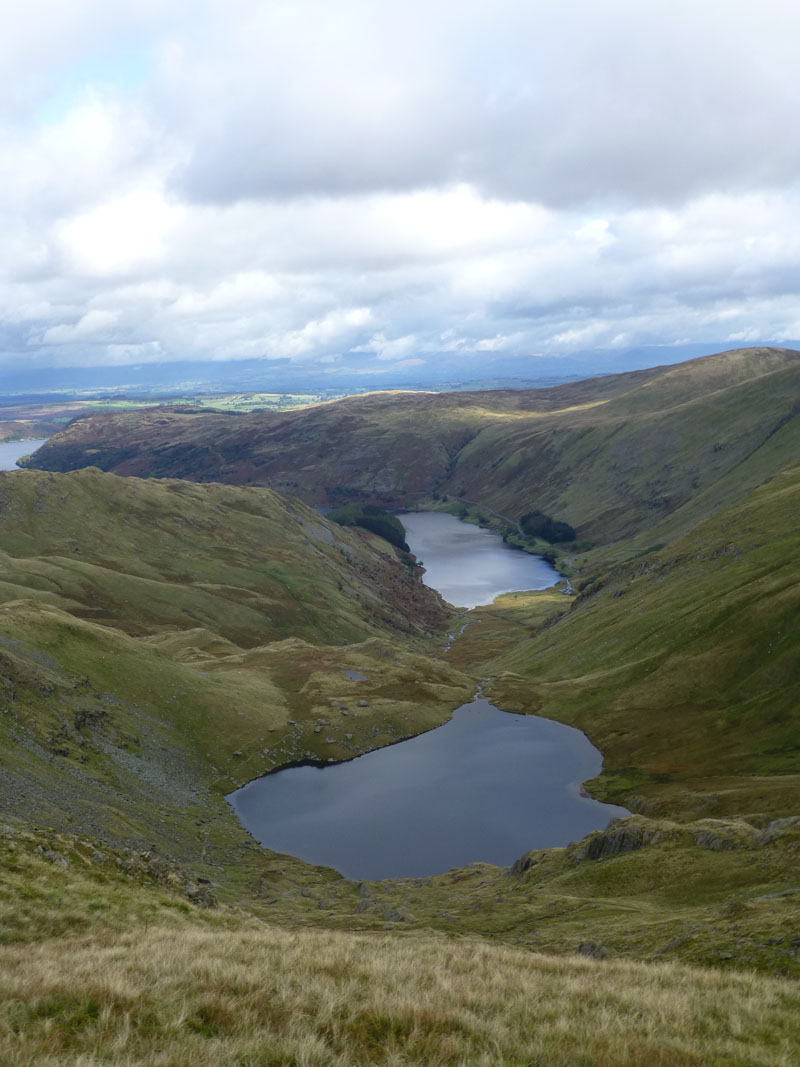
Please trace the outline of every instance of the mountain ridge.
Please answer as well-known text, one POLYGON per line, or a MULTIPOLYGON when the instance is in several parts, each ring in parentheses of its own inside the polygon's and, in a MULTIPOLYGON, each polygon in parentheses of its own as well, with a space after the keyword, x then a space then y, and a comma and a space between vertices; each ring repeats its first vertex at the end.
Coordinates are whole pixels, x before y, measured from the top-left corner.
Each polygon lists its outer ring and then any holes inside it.
MULTIPOLYGON (((238 416, 182 414, 163 410, 83 417, 52 438, 28 460, 28 465, 59 471, 92 464, 122 475, 170 477, 265 485, 319 505, 355 498, 402 507, 433 496, 476 500, 502 514, 518 515, 537 508, 569 521, 583 538, 607 544, 669 517, 780 434, 782 445, 769 469, 777 470, 800 451, 800 353, 788 349, 742 349, 668 366, 538 390, 440 394, 366 394, 290 412, 238 416)), ((761 472, 741 479, 742 493, 754 487, 761 472)))

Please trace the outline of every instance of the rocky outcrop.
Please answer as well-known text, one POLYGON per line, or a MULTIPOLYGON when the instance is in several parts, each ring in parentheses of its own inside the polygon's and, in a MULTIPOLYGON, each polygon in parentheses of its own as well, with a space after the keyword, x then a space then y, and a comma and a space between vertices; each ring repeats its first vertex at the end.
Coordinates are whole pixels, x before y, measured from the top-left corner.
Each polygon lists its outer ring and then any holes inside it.
POLYGON ((709 820, 698 822, 692 830, 692 837, 695 844, 701 847, 716 851, 728 850, 740 848, 750 848, 758 843, 758 831, 749 824, 739 820, 709 820))
POLYGON ((640 849, 651 843, 657 843, 663 837, 662 830, 641 819, 635 820, 614 819, 606 830, 592 834, 581 842, 573 857, 576 861, 589 860, 598 860, 602 858, 640 849))
POLYGON ((583 956, 598 960, 608 960, 609 954, 605 947, 593 941, 581 942, 577 950, 577 954, 583 956))
POLYGON ((771 821, 758 836, 757 843, 762 846, 766 845, 781 837, 794 828, 800 829, 800 816, 791 816, 771 821))

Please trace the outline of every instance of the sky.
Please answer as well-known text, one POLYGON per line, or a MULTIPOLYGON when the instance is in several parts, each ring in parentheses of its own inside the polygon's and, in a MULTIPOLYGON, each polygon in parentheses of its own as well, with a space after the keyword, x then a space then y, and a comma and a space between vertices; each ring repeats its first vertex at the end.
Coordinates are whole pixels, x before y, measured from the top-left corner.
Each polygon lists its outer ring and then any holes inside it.
POLYGON ((256 359, 326 377, 356 367, 379 382, 391 373, 455 358, 473 378, 491 354, 535 360, 595 350, 714 341, 727 348, 800 336, 800 79, 797 74, 800 7, 794 0, 562 0, 557 4, 531 0, 336 0, 190 0, 5 0, 0 60, 0 369, 124 366, 164 362, 256 359))

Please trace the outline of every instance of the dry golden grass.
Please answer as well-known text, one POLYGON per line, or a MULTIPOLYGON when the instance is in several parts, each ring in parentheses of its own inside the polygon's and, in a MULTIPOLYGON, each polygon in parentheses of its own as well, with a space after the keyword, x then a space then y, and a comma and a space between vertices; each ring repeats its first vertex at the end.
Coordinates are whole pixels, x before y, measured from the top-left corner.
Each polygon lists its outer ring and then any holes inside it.
POLYGON ((68 939, 0 949, 0 1062, 9 1067, 96 1067, 208 1067, 281 1065, 347 1067, 357 1064, 561 1065, 565 1067, 708 1067, 713 1064, 788 1067, 798 1062, 798 985, 745 973, 722 973, 670 964, 651 965, 547 957, 466 940, 281 930, 243 919, 243 926, 231 931, 153 927, 83 939, 68 939))

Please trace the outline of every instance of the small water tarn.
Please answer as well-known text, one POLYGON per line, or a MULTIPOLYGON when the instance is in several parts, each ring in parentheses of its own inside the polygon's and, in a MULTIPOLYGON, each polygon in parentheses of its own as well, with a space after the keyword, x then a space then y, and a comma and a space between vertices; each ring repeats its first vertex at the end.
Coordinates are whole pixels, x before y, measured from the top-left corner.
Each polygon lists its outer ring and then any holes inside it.
MULTIPOLYGON (((562 846, 608 824, 611 817, 630 814, 625 809, 593 800, 581 792, 581 783, 601 771, 602 755, 581 732, 548 719, 504 713, 479 696, 456 710, 449 722, 434 730, 343 763, 327 765, 308 763, 275 771, 233 792, 228 799, 241 822, 264 847, 336 869, 349 878, 423 877, 480 861, 506 866, 530 849, 562 846)), ((410 547, 427 569, 424 580, 453 604, 469 607, 490 603, 501 592, 548 588, 561 578, 546 561, 509 547, 495 534, 442 513, 402 513, 410 547)), ((342 671, 349 682, 366 680, 360 671, 342 671)))
POLYGON ((397 515, 406 530, 406 539, 410 549, 426 569, 422 582, 439 591, 449 603, 470 608, 491 603, 496 596, 506 592, 542 589, 555 585, 561 578, 557 571, 543 559, 507 544, 494 532, 462 521, 450 514, 435 512, 410 512, 397 515))
POLYGON ((0 470, 17 470, 17 460, 24 455, 31 454, 43 445, 47 439, 32 439, 30 440, 0 442, 0 470))
POLYGON ((262 777, 231 794, 229 800, 243 825, 266 847, 333 868, 349 878, 423 877, 479 861, 507 866, 527 850, 563 845, 607 824, 612 816, 629 814, 625 809, 600 803, 581 793, 580 783, 601 770, 602 756, 581 732, 550 720, 501 712, 482 697, 458 709, 447 724, 409 740, 363 755, 349 762, 325 767, 310 765, 287 768, 262 777))

